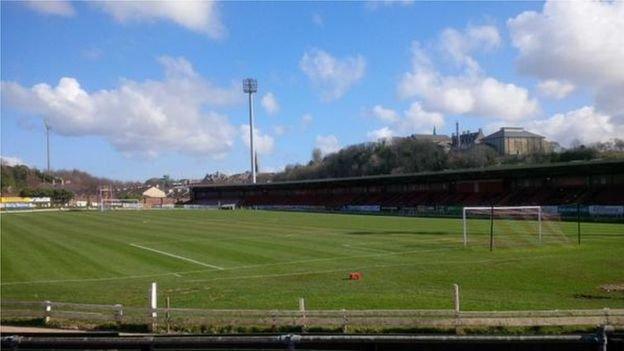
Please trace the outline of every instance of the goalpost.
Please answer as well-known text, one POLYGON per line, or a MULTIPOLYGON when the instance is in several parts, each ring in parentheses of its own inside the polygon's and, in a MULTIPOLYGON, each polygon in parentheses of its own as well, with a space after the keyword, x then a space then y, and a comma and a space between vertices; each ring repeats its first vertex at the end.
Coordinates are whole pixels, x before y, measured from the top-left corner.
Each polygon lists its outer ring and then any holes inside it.
POLYGON ((468 240, 468 231, 467 214, 474 213, 479 214, 483 218, 490 219, 490 246, 492 246, 494 217, 501 212, 506 215, 513 217, 520 216, 531 216, 537 220, 537 234, 539 243, 542 243, 542 206, 537 206, 477 206, 473 207, 464 207, 462 213, 463 237, 463 242, 464 246, 467 246, 468 240))
POLYGON ((106 210, 117 209, 141 209, 142 205, 138 199, 102 199, 101 206, 102 211, 106 210))
POLYGON ((141 209, 142 207, 140 200, 136 199, 123 199, 113 198, 113 188, 109 185, 98 186, 99 196, 99 208, 102 213, 107 210, 118 209, 141 209))

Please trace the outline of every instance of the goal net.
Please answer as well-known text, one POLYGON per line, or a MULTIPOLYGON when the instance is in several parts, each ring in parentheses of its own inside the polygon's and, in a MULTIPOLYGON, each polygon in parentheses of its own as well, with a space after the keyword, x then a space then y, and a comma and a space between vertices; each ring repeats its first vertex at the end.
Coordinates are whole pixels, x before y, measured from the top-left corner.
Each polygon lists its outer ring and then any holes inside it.
POLYGON ((559 215, 540 206, 495 206, 493 207, 463 207, 462 219, 463 241, 464 246, 470 245, 487 246, 493 247, 531 246, 543 244, 567 243, 571 240, 564 234, 564 225, 559 215))
POLYGON ((101 211, 111 210, 124 209, 133 210, 142 208, 142 205, 139 200, 135 199, 110 199, 101 199, 100 207, 101 211))

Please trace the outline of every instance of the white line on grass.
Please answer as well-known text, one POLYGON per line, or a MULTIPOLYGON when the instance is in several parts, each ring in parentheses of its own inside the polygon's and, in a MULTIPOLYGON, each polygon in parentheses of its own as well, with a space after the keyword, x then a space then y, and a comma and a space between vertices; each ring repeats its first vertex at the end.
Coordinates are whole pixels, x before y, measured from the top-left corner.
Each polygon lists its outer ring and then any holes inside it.
MULTIPOLYGON (((453 249, 446 248, 441 249, 419 250, 372 254, 333 257, 298 260, 261 264, 247 265, 218 269, 222 271, 241 270, 273 266, 286 266, 294 264, 320 262, 342 260, 357 258, 369 258, 389 256, 419 253, 427 253, 439 251, 448 251, 453 249)), ((214 270, 203 270, 195 270, 150 274, 146 275, 122 276, 117 277, 95 278, 56 280, 23 281, 9 282, 0 282, 0 286, 11 285, 46 284, 60 283, 93 282, 132 279, 140 279, 150 277, 164 276, 177 274, 194 274, 199 273, 214 272, 214 270)), ((135 243, 129 245, 138 246, 135 243)))
MULTIPOLYGON (((185 271, 136 275, 99 278, 68 279, 56 280, 23 281, 5 282, 0 282, 0 286, 26 285, 37 284, 74 283, 100 282, 133 279, 141 279, 175 275, 178 274, 184 274, 203 273, 213 271, 211 270, 190 270, 185 271)), ((558 254, 551 254, 527 257, 506 258, 500 259, 466 260, 434 261, 422 262, 414 262, 399 264, 388 264, 359 267, 360 269, 369 268, 390 267, 411 266, 434 265, 457 264, 480 263, 489 263, 493 262, 500 263, 511 263, 519 261, 533 260, 554 257, 563 255, 563 253, 558 254)), ((280 263, 243 266, 223 269, 223 271, 234 270, 267 266, 280 264, 285 265, 300 261, 281 262, 280 263)), ((241 279, 241 275, 232 277, 224 277, 212 278, 204 280, 188 280, 194 282, 216 280, 241 279)), ((286 273, 284 274, 296 275, 307 274, 326 273, 331 271, 318 271, 314 272, 308 272, 286 273)), ((249 276, 247 277, 261 278, 266 276, 260 275, 249 276)), ((348 271, 348 267, 335 271, 340 272, 348 271)))
MULTIPOLYGON (((173 272, 148 274, 144 275, 133 275, 113 277, 95 278, 71 279, 47 280, 22 281, 6 282, 0 282, 0 286, 22 285, 39 284, 71 283, 94 282, 134 279, 140 279, 171 275, 176 276, 176 274, 193 274, 211 272, 215 270, 200 269, 202 270, 193 270, 173 272)), ((242 270, 249 269, 273 266, 286 266, 294 264, 320 262, 360 258, 378 257, 408 254, 417 252, 419 253, 439 251, 447 251, 450 249, 433 249, 431 250, 403 251, 384 254, 373 254, 346 256, 323 258, 297 260, 271 263, 247 265, 220 269, 222 271, 242 270)), ((128 244, 134 246, 139 246, 135 244, 128 244)))
POLYGON ((166 252, 139 245, 135 244, 130 244, 131 246, 145 250, 150 251, 164 255, 193 263, 207 267, 214 268, 214 269, 223 270, 224 268, 222 267, 209 264, 198 261, 185 257, 166 252))

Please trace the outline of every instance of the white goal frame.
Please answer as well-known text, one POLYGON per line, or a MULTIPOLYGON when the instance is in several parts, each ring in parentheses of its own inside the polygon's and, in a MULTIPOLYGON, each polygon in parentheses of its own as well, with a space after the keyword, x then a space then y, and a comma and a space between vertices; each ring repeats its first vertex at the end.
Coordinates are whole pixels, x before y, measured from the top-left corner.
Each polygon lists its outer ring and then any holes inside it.
POLYGON ((136 199, 116 199, 109 198, 100 200, 100 210, 102 211, 114 209, 125 209, 123 210, 131 209, 135 210, 136 209, 142 209, 142 205, 140 200, 136 199), (124 206, 128 204, 132 205, 134 206, 124 206), (112 205, 120 205, 116 207, 112 205))
MULTIPOLYGON (((537 210, 538 232, 539 243, 542 241, 542 206, 475 206, 473 207, 463 207, 462 213, 463 233, 463 240, 464 246, 467 246, 467 219, 466 215, 467 211, 474 210, 482 211, 487 210, 491 211, 502 210, 526 210, 530 209, 537 210)), ((491 217, 490 220, 494 220, 491 217)), ((492 213, 489 214, 492 216, 492 213)))

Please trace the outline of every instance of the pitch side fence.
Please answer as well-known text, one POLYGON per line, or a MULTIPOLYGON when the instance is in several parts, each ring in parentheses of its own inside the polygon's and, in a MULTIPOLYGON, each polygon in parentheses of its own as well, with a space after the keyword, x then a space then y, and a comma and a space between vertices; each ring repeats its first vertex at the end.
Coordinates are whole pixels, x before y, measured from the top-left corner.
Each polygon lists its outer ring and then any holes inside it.
POLYGON ((324 329, 340 330, 344 332, 361 329, 389 329, 434 328, 443 329, 481 327, 524 327, 547 326, 598 326, 603 325, 624 326, 624 309, 550 310, 522 311, 466 311, 444 310, 220 310, 181 308, 158 308, 154 309, 116 305, 84 304, 43 301, 1 301, 2 320, 32 319, 37 318, 49 322, 54 320, 80 322, 87 324, 143 324, 159 330, 167 330, 171 327, 202 326, 221 328, 243 328, 273 331, 289 329, 307 330, 324 329))

